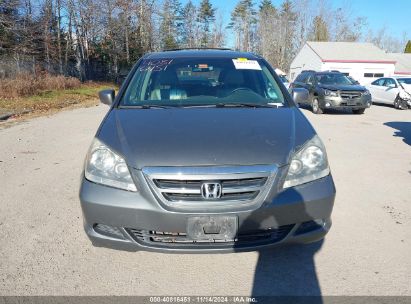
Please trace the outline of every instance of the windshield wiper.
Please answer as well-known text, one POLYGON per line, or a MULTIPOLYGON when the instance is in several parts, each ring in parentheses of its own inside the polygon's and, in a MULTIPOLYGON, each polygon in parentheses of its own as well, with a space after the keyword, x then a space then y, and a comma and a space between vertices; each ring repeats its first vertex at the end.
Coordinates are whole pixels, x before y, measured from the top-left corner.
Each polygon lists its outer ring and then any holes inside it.
POLYGON ((227 107, 227 108, 234 107, 238 107, 261 108, 277 108, 281 105, 273 104, 274 103, 268 104, 264 104, 244 103, 219 103, 215 104, 201 104, 195 105, 197 104, 178 105, 174 106, 160 105, 154 105, 156 104, 150 105, 146 104, 142 105, 123 105, 118 108, 123 109, 150 109, 155 108, 159 109, 182 108, 208 107, 216 107, 220 108, 227 107))
POLYGON ((146 105, 132 105, 120 106, 121 109, 149 109, 154 108, 163 109, 174 108, 175 106, 156 105, 150 105, 144 104, 146 105))
POLYGON ((270 104, 263 104, 245 103, 220 103, 216 104, 216 107, 242 107, 259 108, 278 108, 278 105, 270 104))

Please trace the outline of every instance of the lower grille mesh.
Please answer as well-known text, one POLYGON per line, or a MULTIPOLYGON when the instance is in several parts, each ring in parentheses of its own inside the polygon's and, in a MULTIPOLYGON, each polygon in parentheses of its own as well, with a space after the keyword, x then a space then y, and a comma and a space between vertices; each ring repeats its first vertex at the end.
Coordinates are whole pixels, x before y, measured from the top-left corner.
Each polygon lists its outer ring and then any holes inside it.
POLYGON ((286 225, 275 228, 258 230, 239 233, 234 241, 228 241, 216 239, 214 240, 193 240, 189 238, 185 232, 168 232, 150 231, 128 228, 126 230, 135 241, 154 245, 157 244, 165 244, 169 246, 175 246, 187 244, 194 245, 222 243, 229 245, 243 245, 259 243, 266 244, 278 242, 285 238, 294 226, 293 224, 291 225, 286 225))

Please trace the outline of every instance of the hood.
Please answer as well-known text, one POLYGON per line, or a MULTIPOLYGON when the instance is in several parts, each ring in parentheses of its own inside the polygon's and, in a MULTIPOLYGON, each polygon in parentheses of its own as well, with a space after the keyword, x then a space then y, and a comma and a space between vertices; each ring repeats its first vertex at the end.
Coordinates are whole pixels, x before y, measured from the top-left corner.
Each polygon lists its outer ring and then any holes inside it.
POLYGON ((409 94, 411 94, 411 84, 407 84, 403 83, 401 84, 404 90, 409 94))
POLYGON ((275 109, 259 108, 187 108, 165 109, 112 109, 104 121, 97 136, 100 140, 125 157, 127 163, 131 166, 138 169, 148 166, 174 166, 233 165, 276 164, 280 166, 288 163, 290 156, 298 147, 314 135, 314 130, 300 111, 296 108, 284 108, 275 109), (295 129, 300 130, 297 137, 295 129))
POLYGON ((365 91, 365 87, 358 85, 333 85, 319 84, 319 85, 321 88, 330 90, 334 91, 338 90, 345 91, 365 91))

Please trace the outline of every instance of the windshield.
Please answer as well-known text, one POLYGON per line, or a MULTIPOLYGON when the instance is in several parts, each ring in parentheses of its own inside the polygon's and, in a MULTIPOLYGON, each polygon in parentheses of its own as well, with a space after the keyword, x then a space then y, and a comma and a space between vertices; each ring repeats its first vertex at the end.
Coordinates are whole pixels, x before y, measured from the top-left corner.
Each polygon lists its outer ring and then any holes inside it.
POLYGON ((155 105, 168 106, 224 105, 229 104, 236 104, 275 105, 280 106, 284 104, 284 97, 276 81, 264 61, 241 58, 234 59, 226 58, 177 58, 155 60, 149 59, 143 60, 138 67, 121 100, 120 106, 151 106, 155 105))
POLYGON ((348 77, 342 74, 335 73, 329 74, 316 75, 318 83, 322 84, 331 85, 352 85, 353 83, 348 77))
POLYGON ((398 82, 402 84, 404 84, 411 85, 411 78, 400 78, 396 80, 398 81, 398 82))

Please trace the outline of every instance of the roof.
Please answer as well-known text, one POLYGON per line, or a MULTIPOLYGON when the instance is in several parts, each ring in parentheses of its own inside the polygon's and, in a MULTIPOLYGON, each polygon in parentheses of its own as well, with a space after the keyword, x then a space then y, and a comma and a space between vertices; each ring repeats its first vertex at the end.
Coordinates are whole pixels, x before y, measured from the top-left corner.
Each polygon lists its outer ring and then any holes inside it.
POLYGON ((318 71, 320 72, 315 72, 315 74, 323 75, 324 74, 341 74, 341 72, 337 71, 318 71))
POLYGON ((261 59, 261 57, 253 53, 235 51, 231 50, 223 49, 184 49, 180 50, 176 50, 157 52, 147 54, 145 58, 148 59, 173 58, 188 58, 186 57, 195 58, 200 57, 205 58, 203 57, 214 58, 238 58, 257 59, 261 59))
POLYGON ((394 64, 395 60, 378 47, 371 43, 349 42, 316 42, 308 41, 307 44, 320 58, 324 62, 336 62, 359 63, 379 63, 394 64))
POLYGON ((316 75, 329 74, 341 74, 341 72, 337 71, 327 70, 329 71, 323 71, 307 70, 302 70, 301 73, 311 73, 316 75))
POLYGON ((396 61, 394 74, 400 74, 411 75, 411 53, 392 53, 388 54, 392 59, 396 61))

